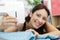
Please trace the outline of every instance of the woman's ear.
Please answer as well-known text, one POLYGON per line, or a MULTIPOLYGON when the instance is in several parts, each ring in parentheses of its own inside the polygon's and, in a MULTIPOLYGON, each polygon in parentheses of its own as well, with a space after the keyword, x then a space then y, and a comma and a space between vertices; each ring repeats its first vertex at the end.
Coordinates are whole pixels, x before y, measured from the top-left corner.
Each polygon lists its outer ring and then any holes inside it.
POLYGON ((31 11, 29 15, 31 18, 33 14, 32 13, 31 11))

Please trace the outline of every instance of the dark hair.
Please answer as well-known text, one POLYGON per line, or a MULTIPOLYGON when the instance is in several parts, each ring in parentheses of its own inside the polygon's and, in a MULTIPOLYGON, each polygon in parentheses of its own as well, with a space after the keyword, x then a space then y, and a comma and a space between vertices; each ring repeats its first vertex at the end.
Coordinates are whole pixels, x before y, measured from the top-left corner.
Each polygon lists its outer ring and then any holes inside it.
MULTIPOLYGON (((48 9, 45 5, 41 4, 40 4, 36 6, 32 9, 32 13, 33 13, 38 10, 43 9, 45 9, 47 12, 49 17, 50 13, 48 9)), ((35 29, 37 32, 41 34, 45 32, 43 31, 46 30, 45 25, 45 23, 43 26, 38 29, 35 29)), ((25 16, 25 22, 29 22, 30 21, 30 17, 29 14, 26 18, 25 16)))
MULTIPOLYGON (((50 13, 47 7, 43 4, 40 4, 36 6, 32 9, 32 13, 33 13, 38 10, 43 9, 45 9, 47 12, 49 17, 50 13)), ((30 21, 30 17, 29 14, 26 18, 25 16, 25 21, 29 22, 30 21)))

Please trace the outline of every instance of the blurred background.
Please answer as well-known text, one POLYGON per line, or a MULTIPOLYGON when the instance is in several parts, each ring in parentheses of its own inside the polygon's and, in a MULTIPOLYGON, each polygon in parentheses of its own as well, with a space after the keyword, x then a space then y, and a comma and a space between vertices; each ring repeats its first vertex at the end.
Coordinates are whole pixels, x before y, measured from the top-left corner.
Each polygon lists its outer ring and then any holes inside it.
POLYGON ((11 16, 16 17, 18 19, 18 23, 24 23, 25 19, 25 17, 29 14, 31 9, 35 6, 39 4, 43 4, 47 6, 50 11, 50 15, 47 20, 49 21, 47 22, 49 22, 59 29, 60 31, 60 0, 0 0, 0 17, 5 13, 7 13, 11 16))

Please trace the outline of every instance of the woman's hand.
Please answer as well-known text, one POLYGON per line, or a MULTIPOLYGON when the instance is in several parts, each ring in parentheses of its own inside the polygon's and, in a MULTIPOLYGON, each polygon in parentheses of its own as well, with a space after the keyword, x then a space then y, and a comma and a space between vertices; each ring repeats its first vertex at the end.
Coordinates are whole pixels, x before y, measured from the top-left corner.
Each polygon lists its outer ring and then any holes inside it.
POLYGON ((18 30, 17 29, 16 25, 17 27, 17 19, 15 17, 7 16, 3 15, 1 27, 0 28, 4 28, 5 33, 6 32, 10 32, 18 30))
POLYGON ((7 26, 16 26, 17 20, 15 17, 7 16, 8 17, 3 17, 2 21, 2 25, 7 26))
POLYGON ((33 29, 29 29, 25 31, 31 32, 36 36, 37 36, 41 35, 33 29))

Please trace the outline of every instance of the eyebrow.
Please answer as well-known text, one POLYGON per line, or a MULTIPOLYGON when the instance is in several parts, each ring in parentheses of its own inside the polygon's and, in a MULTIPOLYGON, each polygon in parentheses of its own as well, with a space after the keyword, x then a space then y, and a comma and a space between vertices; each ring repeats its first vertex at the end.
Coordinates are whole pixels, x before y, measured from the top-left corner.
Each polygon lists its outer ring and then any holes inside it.
MULTIPOLYGON (((37 14, 43 16, 41 14, 37 13, 37 14)), ((43 17, 46 18, 48 17, 43 17)))
POLYGON ((36 13, 39 15, 42 15, 38 13, 36 13))

